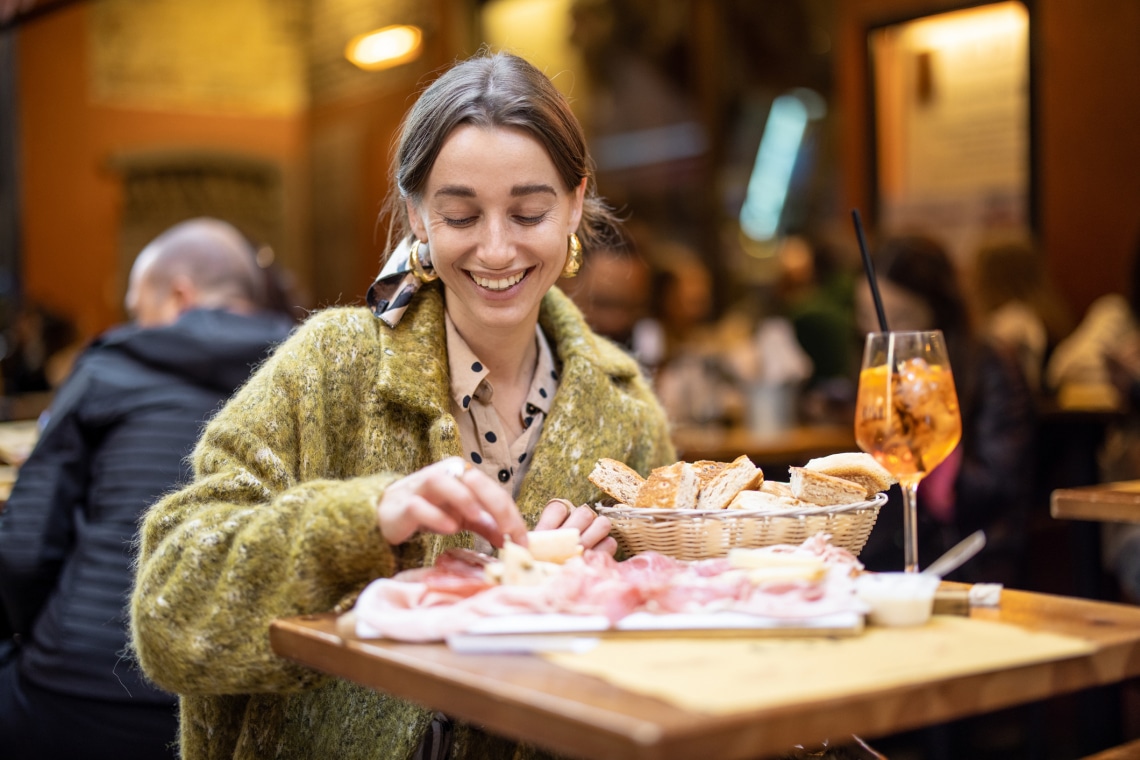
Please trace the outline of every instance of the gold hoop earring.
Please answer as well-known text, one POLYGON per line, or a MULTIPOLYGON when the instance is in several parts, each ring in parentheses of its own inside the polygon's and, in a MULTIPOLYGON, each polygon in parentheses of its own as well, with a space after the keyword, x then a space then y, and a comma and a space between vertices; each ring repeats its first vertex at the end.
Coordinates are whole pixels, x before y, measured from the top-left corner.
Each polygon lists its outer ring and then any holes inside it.
POLYGON ((423 283, 427 283, 432 281, 438 279, 438 274, 430 267, 425 268, 421 263, 419 257, 419 249, 421 244, 419 240, 415 239, 412 244, 409 255, 409 262, 412 269, 417 278, 423 283))
POLYGON ((572 278, 577 275, 581 267, 583 258, 582 253, 583 250, 580 241, 575 233, 571 233, 569 236, 568 257, 560 276, 563 278, 572 278))

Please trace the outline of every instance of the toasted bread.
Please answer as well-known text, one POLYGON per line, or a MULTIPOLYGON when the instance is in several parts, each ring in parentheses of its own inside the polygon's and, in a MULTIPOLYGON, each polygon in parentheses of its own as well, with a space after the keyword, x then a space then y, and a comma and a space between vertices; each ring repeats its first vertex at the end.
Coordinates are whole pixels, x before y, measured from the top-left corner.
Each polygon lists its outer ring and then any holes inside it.
POLYGON ((869 454, 861 452, 847 452, 811 459, 805 464, 806 469, 859 483, 865 487, 867 498, 873 498, 876 493, 887 490, 897 479, 869 454))
POLYGON ((707 460, 699 460, 691 463, 698 476, 700 483, 700 488, 704 489, 708 484, 712 480, 721 472, 729 466, 729 463, 707 460))
POLYGON ((689 509, 695 507, 699 490, 699 477, 691 463, 680 461, 668 466, 656 468, 652 471, 639 491, 634 506, 641 508, 689 509))
POLYGON ((810 504, 799 500, 789 494, 785 496, 779 495, 763 490, 745 490, 738 493, 733 499, 727 508, 731 510, 770 511, 780 511, 793 508, 814 507, 819 505, 810 504))
POLYGON ((742 455, 719 471, 708 483, 702 486, 697 502, 697 508, 703 510, 725 509, 738 493, 750 489, 755 489, 763 480, 763 472, 746 455, 742 455))
POLYGON ((776 496, 791 499, 795 499, 790 484, 781 482, 765 480, 760 485, 758 490, 776 496))
POLYGON ((862 484, 800 467, 789 467, 790 484, 794 497, 821 506, 829 506, 862 502, 867 499, 866 487, 862 484))
POLYGON ((589 481, 620 503, 633 506, 638 498, 638 494, 646 480, 637 472, 623 463, 613 459, 603 458, 598 460, 588 477, 589 481))

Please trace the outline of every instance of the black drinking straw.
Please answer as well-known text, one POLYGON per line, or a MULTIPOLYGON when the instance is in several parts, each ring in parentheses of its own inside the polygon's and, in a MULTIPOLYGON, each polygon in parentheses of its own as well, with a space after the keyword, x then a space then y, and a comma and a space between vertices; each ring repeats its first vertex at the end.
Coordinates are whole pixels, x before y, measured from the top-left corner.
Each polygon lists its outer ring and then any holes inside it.
POLYGON ((873 266, 867 246, 860 215, 858 209, 852 209, 852 217, 864 265, 865 271, 874 301, 881 330, 884 334, 889 332, 887 321, 873 266))

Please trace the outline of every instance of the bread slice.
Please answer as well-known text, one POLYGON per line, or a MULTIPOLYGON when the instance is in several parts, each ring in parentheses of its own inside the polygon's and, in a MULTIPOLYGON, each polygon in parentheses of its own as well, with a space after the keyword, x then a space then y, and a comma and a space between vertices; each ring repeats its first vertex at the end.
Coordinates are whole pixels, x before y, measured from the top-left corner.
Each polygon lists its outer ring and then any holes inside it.
POLYGON ((700 482, 700 488, 704 489, 707 484, 721 472, 729 466, 729 463, 709 460, 699 460, 692 463, 693 467, 697 474, 700 482))
POLYGON ((866 486, 858 483, 800 467, 789 467, 790 484, 794 497, 821 506, 830 506, 862 502, 867 499, 866 486))
POLYGON ((862 452, 846 452, 809 460, 805 466, 806 469, 859 483, 865 487, 867 498, 873 498, 876 493, 887 490, 897 481, 872 455, 862 452))
POLYGON ((795 499, 790 484, 776 481, 764 480, 760 485, 758 490, 779 497, 791 499, 795 499))
POLYGON ((745 490, 738 493, 726 508, 730 510, 771 511, 780 511, 793 508, 816 507, 819 505, 805 503, 790 495, 784 496, 778 495, 762 490, 745 490))
POLYGON ((697 503, 697 509, 708 510, 725 509, 738 493, 745 490, 754 489, 763 481, 763 472, 746 455, 742 455, 721 470, 706 484, 701 488, 697 503))
POLYGON ((646 480, 637 472, 620 461, 607 458, 600 458, 596 463, 588 478, 590 482, 620 503, 632 506, 637 501, 639 492, 646 480))
POLYGON ((695 468, 689 463, 682 461, 652 470, 644 485, 639 490, 635 506, 640 508, 691 509, 696 506, 699 489, 699 480, 695 468))

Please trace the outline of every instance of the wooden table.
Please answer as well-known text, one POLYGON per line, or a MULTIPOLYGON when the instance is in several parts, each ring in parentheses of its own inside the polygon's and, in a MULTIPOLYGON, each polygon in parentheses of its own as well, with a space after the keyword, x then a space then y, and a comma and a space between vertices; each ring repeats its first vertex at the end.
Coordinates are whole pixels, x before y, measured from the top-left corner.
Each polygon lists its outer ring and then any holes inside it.
POLYGON ((1051 493, 1051 513, 1054 518, 1109 522, 1140 523, 1140 480, 1108 483, 1074 488, 1056 489, 1051 493))
POLYGON ((695 757, 736 759, 764 757, 786 752, 796 744, 858 734, 868 739, 1140 676, 1140 608, 1023 592, 1005 591, 1000 609, 974 609, 973 616, 1082 638, 1094 644, 1093 653, 1061 660, 862 693, 848 698, 797 703, 791 700, 776 707, 719 715, 692 712, 559 667, 535 655, 459 655, 440 644, 416 645, 338 637, 332 614, 274 621, 270 633, 273 649, 281 655, 324 672, 340 676, 485 726, 488 730, 572 756, 621 760, 678 760, 695 757))
POLYGON ((30 454, 39 436, 38 421, 34 420, 16 420, 0 422, 0 462, 18 468, 30 454))
POLYGON ((1137 760, 1140 756, 1140 740, 1139 740, 1105 750, 1094 755, 1083 758, 1083 760, 1137 760))
POLYGON ((36 420, 0 421, 0 514, 4 511, 18 472, 18 468, 29 455, 38 438, 38 424, 36 420))
MULTIPOLYGON (((681 458, 687 461, 707 460, 730 461, 743 454, 760 466, 783 466, 804 464, 811 458, 844 452, 859 451, 854 438, 853 425, 810 425, 794 427, 770 436, 759 436, 744 428, 682 428, 674 431, 673 440, 681 458)), ((786 473, 771 473, 774 480, 786 480, 786 473)))

